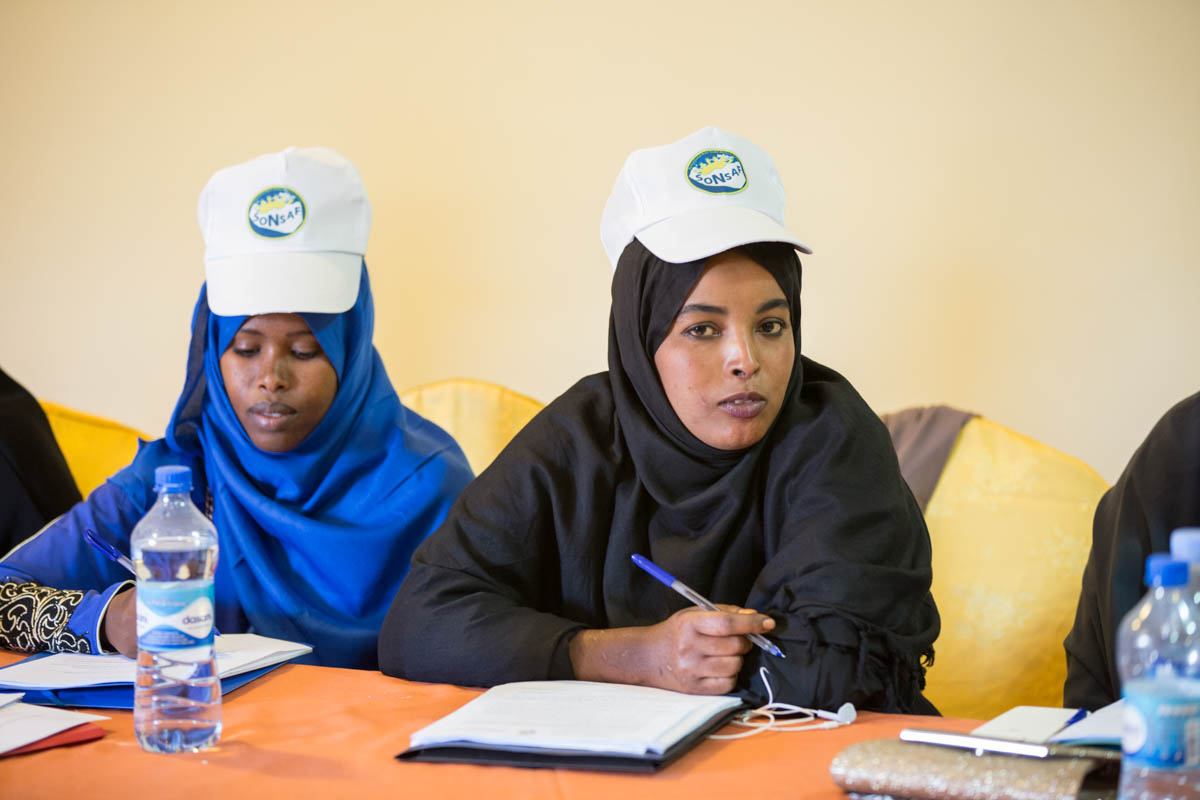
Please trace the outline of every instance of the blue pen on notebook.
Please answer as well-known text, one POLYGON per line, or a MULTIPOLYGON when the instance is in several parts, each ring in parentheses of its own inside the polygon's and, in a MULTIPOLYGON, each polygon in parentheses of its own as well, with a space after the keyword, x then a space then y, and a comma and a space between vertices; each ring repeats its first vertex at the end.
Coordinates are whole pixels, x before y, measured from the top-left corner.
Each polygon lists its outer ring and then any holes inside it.
POLYGON ((1064 727, 1072 725, 1084 719, 1089 713, 1087 709, 1081 708, 1072 715, 1065 724, 1064 727))
MULTIPOLYGON (((633 554, 631 557, 634 563, 653 577, 678 593, 697 606, 709 610, 716 611, 720 610, 716 605, 698 593, 640 554, 633 554)), ((767 652, 781 658, 785 658, 783 652, 769 640, 760 634, 747 634, 750 641, 767 652)))
POLYGON ((106 557, 124 567, 132 574, 136 577, 136 573, 132 561, 118 551, 110 544, 101 538, 90 529, 84 528, 84 537, 87 543, 106 557))

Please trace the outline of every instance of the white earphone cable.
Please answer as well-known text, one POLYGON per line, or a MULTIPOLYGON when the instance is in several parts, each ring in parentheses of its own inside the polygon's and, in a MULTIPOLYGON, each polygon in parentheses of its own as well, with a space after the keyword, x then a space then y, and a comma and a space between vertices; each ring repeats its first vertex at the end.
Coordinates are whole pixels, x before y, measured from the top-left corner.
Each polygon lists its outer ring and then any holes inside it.
POLYGON ((775 701, 767 667, 763 666, 758 671, 767 693, 767 703, 757 708, 744 711, 735 716, 730 723, 750 729, 732 734, 712 734, 707 738, 722 740, 746 738, 768 730, 792 732, 832 728, 852 723, 856 717, 856 711, 850 703, 843 704, 835 713, 806 708, 775 701), (793 719, 778 719, 790 715, 802 715, 793 719), (825 721, 816 721, 819 716, 825 721))

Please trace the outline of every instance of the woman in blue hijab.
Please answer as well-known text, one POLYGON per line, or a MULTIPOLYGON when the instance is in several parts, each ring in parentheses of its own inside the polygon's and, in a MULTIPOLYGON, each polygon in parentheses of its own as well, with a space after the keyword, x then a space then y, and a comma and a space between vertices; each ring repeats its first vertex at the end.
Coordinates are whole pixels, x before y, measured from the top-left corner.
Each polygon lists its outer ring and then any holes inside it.
POLYGON ((462 451, 444 431, 401 405, 372 342, 374 315, 366 264, 363 258, 371 211, 354 166, 331 150, 290 148, 217 173, 201 195, 200 218, 206 241, 207 280, 195 308, 185 384, 164 439, 142 445, 132 464, 0 562, 0 645, 18 649, 98 652, 136 649, 128 574, 85 542, 86 529, 128 554, 131 530, 154 502, 153 471, 163 464, 185 464, 193 470, 193 499, 217 526, 220 552, 215 579, 216 627, 223 632, 249 632, 311 644, 311 663, 374 669, 378 630, 417 545, 441 523, 450 505, 472 476, 462 451))

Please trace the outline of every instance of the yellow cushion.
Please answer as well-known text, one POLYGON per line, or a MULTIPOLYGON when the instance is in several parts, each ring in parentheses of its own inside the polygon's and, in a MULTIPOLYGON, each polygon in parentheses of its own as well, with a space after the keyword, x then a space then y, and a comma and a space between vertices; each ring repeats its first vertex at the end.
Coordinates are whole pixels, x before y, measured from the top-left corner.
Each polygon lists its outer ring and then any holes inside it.
POLYGON ((108 477, 129 464, 136 453, 139 439, 149 438, 134 429, 110 420, 76 411, 45 401, 39 401, 49 420, 52 431, 62 451, 81 494, 85 497, 108 477))
POLYGON ((1072 624, 1090 544, 1093 512, 1107 485, 1095 471, 1082 462, 985 419, 974 418, 962 429, 925 513, 932 541, 933 592, 943 619, 934 666, 928 671, 926 696, 947 716, 988 719, 1016 705, 1061 706, 1066 667, 1062 642, 1072 624))
POLYGON ((467 457, 471 467, 476 474, 482 472, 511 439, 543 406, 537 401, 498 385, 474 379, 447 379, 408 389, 399 395, 403 404, 438 425, 455 438, 467 457))

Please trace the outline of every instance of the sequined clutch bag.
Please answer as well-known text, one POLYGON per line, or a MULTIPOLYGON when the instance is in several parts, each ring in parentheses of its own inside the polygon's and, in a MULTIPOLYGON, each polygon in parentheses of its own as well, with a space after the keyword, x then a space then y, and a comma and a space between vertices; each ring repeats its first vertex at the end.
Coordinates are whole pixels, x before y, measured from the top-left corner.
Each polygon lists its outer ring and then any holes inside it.
POLYGON ((993 754, 976 755, 974 751, 888 739, 879 739, 852 744, 836 756, 829 768, 835 783, 845 791, 861 795, 887 796, 915 800, 1065 800, 1115 797, 1118 763, 1090 758, 1040 758, 993 754))

